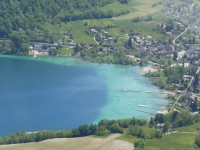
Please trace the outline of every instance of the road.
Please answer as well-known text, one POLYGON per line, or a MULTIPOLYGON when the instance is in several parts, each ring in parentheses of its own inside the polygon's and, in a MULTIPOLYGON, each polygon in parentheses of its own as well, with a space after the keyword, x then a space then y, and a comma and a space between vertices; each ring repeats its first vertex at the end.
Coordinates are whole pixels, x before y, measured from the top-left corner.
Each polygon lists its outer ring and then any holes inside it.
MULTIPOLYGON (((30 40, 30 43, 35 44, 42 44, 43 45, 44 44, 53 46, 57 46, 58 44, 47 43, 41 42, 31 42, 30 40)), ((60 46, 66 47, 73 46, 77 46, 74 44, 64 44, 60 46)))
POLYGON ((192 4, 190 8, 190 11, 193 12, 193 10, 192 9, 195 4, 192 4))
MULTIPOLYGON (((193 75, 188 86, 185 90, 183 94, 181 95, 179 95, 179 96, 173 105, 170 111, 171 113, 173 110, 173 109, 177 103, 178 101, 182 96, 183 95, 187 92, 192 83, 194 79, 194 77, 193 75)), ((196 72, 197 75, 200 71, 200 67, 199 67, 196 72)))
POLYGON ((186 32, 187 32, 189 26, 184 30, 186 31, 184 31, 173 40, 173 45, 177 44, 174 42, 182 35, 186 32))
POLYGON ((98 46, 99 44, 99 42, 97 42, 94 36, 93 38, 97 44, 98 46))

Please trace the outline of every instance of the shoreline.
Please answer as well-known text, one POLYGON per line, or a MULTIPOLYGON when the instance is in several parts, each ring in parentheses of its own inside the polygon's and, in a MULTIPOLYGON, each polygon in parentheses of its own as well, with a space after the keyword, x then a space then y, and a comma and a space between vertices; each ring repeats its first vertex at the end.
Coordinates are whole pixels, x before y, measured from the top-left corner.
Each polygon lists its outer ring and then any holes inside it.
POLYGON ((141 68, 141 72, 145 74, 149 72, 155 72, 159 70, 155 67, 153 66, 145 66, 141 68))

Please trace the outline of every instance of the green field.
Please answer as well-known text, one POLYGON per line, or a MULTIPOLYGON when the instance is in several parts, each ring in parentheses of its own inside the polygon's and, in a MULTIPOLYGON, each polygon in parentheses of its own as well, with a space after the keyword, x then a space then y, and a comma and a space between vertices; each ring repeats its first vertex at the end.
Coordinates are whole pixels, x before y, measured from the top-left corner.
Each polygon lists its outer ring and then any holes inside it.
POLYGON ((60 48, 59 51, 58 49, 59 55, 64 56, 66 56, 70 54, 73 54, 73 49, 72 48, 68 48, 62 47, 64 48, 60 48))
POLYGON ((146 15, 155 13, 159 11, 163 8, 163 5, 158 5, 152 8, 152 4, 160 2, 164 2, 161 0, 131 0, 128 5, 132 8, 132 12, 131 12, 128 14, 121 16, 117 17, 113 17, 114 20, 118 20, 131 19, 135 17, 146 16, 146 15))
MULTIPOLYGON (((144 150, 176 150, 176 148, 186 148, 190 147, 194 143, 195 137, 195 135, 193 134, 188 134, 174 133, 176 134, 171 134, 163 137, 160 139, 148 139, 144 140, 145 144, 145 146, 144 150)), ((123 135, 117 139, 127 141, 133 143, 136 141, 141 140, 141 139, 134 137, 130 135, 123 135)))
POLYGON ((163 35, 156 32, 152 31, 152 29, 154 25, 154 23, 150 22, 132 22, 132 20, 117 20, 113 22, 115 23, 120 27, 125 29, 127 33, 128 32, 131 30, 136 31, 134 32, 139 32, 141 31, 143 35, 150 35, 155 38, 161 38, 163 35))
POLYGON ((66 31, 71 31, 69 32, 73 34, 73 38, 75 43, 92 44, 96 44, 91 35, 87 35, 86 32, 89 28, 96 27, 106 28, 108 25, 112 25, 115 26, 115 22, 114 24, 113 21, 109 19, 98 19, 100 20, 95 19, 93 20, 83 20, 70 22, 66 23, 62 23, 59 25, 52 25, 48 23, 45 24, 44 29, 49 31, 49 33, 53 34, 57 34, 64 35, 62 34, 66 31), (85 26, 84 25, 86 21, 88 24, 89 25, 85 26))
POLYGON ((176 129, 177 131, 182 132, 200 132, 200 123, 196 123, 187 127, 181 127, 176 129), (199 131, 198 129, 199 127, 199 131))

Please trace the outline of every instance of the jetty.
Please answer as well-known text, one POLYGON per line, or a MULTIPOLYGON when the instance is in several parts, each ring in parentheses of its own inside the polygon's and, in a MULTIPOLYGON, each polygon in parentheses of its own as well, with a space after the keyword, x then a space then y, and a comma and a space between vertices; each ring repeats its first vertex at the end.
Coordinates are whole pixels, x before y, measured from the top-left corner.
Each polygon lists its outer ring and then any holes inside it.
POLYGON ((154 115, 156 115, 156 113, 149 112, 141 110, 136 109, 135 111, 146 113, 154 115))
POLYGON ((161 92, 147 91, 135 90, 123 89, 124 92, 140 92, 149 93, 162 94, 168 94, 165 92, 161 92))
POLYGON ((164 110, 161 108, 149 107, 150 106, 142 105, 137 105, 140 107, 153 109, 158 110, 164 110))

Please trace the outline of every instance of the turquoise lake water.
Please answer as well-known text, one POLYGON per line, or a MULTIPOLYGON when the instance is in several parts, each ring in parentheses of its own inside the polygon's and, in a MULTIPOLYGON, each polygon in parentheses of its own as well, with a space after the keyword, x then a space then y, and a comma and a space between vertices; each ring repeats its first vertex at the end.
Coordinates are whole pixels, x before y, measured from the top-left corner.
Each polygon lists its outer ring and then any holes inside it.
POLYGON ((38 58, 9 56, 0 56, 0 62, 1 66, 0 71, 1 76, 0 81, 0 135, 7 135, 18 130, 25 130, 28 132, 47 129, 45 130, 71 129, 75 128, 83 124, 98 123, 98 121, 105 118, 110 119, 115 119, 135 117, 149 119, 150 114, 134 111, 138 109, 154 113, 158 110, 140 107, 137 105, 144 105, 156 108, 163 108, 168 102, 162 94, 138 92, 124 92, 123 89, 160 92, 160 90, 151 83, 148 79, 144 77, 140 66, 125 66, 109 64, 97 64, 84 61, 78 61, 78 64, 76 58, 68 57, 42 57, 38 58), (143 80, 135 80, 135 78, 143 78, 143 80))

